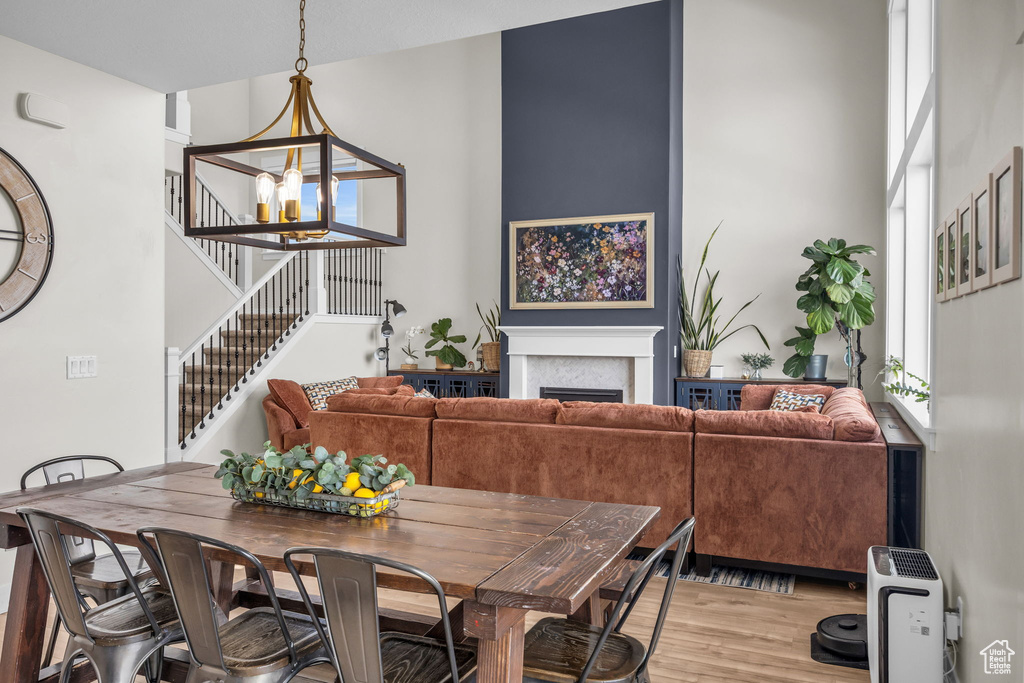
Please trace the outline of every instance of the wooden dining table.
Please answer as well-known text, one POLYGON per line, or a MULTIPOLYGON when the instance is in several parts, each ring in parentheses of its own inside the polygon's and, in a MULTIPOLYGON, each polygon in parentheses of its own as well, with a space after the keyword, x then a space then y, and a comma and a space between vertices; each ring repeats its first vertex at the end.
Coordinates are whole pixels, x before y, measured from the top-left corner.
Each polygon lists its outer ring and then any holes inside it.
MULTIPOLYGON (((17 548, 16 564, 0 662, 0 683, 56 680, 56 666, 39 672, 49 597, 45 576, 16 508, 32 507, 73 518, 105 532, 115 543, 138 546, 136 529, 147 526, 171 527, 216 538, 247 548, 272 571, 284 572, 283 551, 293 546, 323 546, 390 558, 419 567, 439 580, 447 596, 461 600, 450 612, 457 641, 477 643, 479 683, 521 682, 525 616, 531 609, 600 624, 600 586, 622 569, 625 556, 637 545, 660 513, 657 507, 569 500, 419 485, 403 489, 397 509, 371 519, 236 502, 213 476, 214 466, 183 461, 0 495, 0 548, 17 548)), ((229 557, 212 556, 216 600, 224 608, 266 605, 266 590, 250 572, 244 580, 235 580, 235 567, 229 557)), ((411 612, 381 609, 381 629, 430 634, 440 633, 436 620, 411 612)), ((425 593, 427 586, 411 576, 381 568, 377 578, 382 588, 425 593)), ((163 678, 182 681, 188 660, 167 658, 163 678)), ((277 589, 284 608, 303 609, 297 594, 277 589)), ((310 565, 299 565, 302 573, 313 573, 310 565)))

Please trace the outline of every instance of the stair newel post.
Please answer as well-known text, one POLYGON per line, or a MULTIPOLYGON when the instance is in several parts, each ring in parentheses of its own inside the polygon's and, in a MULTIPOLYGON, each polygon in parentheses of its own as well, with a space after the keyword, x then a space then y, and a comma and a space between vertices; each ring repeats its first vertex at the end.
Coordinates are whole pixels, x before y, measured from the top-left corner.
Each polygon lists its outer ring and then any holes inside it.
POLYGON ((178 348, 165 348, 165 462, 172 462, 181 460, 180 448, 182 425, 183 420, 178 420, 184 405, 181 384, 179 352, 178 348))
POLYGON ((311 290, 312 300, 310 308, 314 313, 321 314, 327 312, 327 291, 325 285, 325 254, 324 250, 317 250, 310 253, 307 287, 311 290))

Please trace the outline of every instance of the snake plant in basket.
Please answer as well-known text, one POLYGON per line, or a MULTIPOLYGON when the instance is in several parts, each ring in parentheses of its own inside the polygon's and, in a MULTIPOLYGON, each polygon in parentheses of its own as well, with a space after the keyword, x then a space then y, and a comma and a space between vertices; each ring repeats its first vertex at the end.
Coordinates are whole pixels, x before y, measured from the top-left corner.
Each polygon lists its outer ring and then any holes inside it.
POLYGON ((714 291, 720 272, 711 273, 705 266, 710 245, 721 224, 712 233, 705 245, 694 282, 691 295, 687 292, 681 258, 677 258, 677 268, 679 283, 678 313, 683 351, 683 366, 685 374, 690 377, 703 377, 710 367, 713 350, 730 336, 746 328, 751 328, 755 330, 766 348, 770 348, 760 329, 752 323, 728 331, 736 317, 759 298, 760 294, 744 304, 723 326, 719 326, 720 316, 718 312, 723 299, 715 299, 714 291), (703 294, 698 295, 701 271, 705 274, 707 281, 703 294))
POLYGON ((398 505, 398 490, 406 485, 414 485, 415 477, 404 464, 392 465, 382 455, 367 455, 356 457, 347 464, 344 450, 332 455, 322 446, 310 453, 307 446, 298 446, 287 452, 279 451, 268 442, 264 443, 265 451, 262 455, 236 454, 229 450, 221 451, 226 457, 214 476, 221 479, 223 488, 232 492, 232 496, 242 501, 308 509, 367 517, 392 509, 398 505))

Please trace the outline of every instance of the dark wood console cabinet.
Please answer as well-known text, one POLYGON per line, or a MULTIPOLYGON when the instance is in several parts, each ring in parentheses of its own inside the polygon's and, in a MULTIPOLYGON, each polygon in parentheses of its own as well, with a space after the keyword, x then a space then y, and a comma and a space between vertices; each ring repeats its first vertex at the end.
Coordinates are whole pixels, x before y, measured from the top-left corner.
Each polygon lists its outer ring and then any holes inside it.
POLYGON ((499 397, 500 373, 455 370, 447 371, 420 368, 416 370, 390 370, 387 375, 392 376, 400 375, 404 377, 404 384, 409 384, 417 391, 425 389, 438 398, 499 397))
POLYGON ((837 388, 847 386, 846 380, 828 380, 815 382, 789 378, 768 378, 757 380, 734 378, 711 379, 706 377, 702 378, 679 377, 675 378, 675 405, 696 410, 739 410, 741 390, 746 384, 819 384, 837 388))

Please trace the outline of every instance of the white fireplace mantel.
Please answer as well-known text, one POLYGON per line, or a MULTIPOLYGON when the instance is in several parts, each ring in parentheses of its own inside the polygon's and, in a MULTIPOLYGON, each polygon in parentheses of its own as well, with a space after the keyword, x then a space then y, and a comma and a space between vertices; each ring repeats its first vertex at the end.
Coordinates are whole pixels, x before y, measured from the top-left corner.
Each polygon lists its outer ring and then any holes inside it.
POLYGON ((633 358, 634 403, 653 403, 654 355, 654 337, 664 327, 656 326, 501 326, 500 330, 508 336, 509 374, 509 398, 525 398, 530 357, 543 356, 580 356, 633 358))

